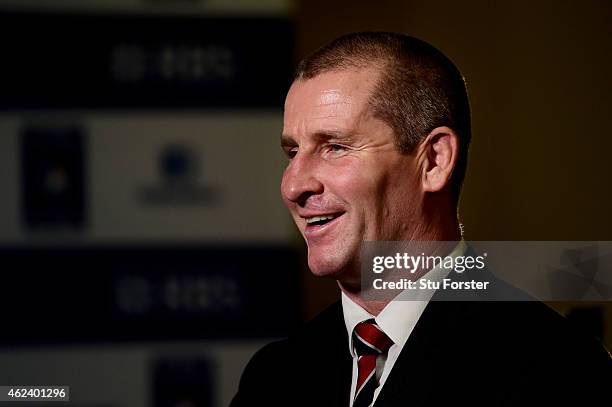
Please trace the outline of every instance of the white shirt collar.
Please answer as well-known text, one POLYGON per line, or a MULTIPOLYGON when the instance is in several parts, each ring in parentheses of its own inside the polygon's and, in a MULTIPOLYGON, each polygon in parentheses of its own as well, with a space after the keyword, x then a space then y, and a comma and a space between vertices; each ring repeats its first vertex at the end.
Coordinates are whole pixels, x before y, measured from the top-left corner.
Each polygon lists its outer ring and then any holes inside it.
MULTIPOLYGON (((356 325, 368 319, 374 319, 376 323, 387 335, 394 343, 402 348, 416 325, 420 317, 434 292, 417 290, 418 299, 405 300, 394 299, 375 317, 352 300, 343 292, 341 294, 341 300, 344 318, 349 340, 348 345, 352 356, 355 358, 352 333, 356 325)), ((432 281, 441 281, 450 271, 439 267, 431 270, 426 274, 427 278, 432 281)), ((468 248, 462 239, 448 256, 455 257, 463 255, 468 248)), ((413 294, 407 290, 403 290, 397 297, 413 294)))

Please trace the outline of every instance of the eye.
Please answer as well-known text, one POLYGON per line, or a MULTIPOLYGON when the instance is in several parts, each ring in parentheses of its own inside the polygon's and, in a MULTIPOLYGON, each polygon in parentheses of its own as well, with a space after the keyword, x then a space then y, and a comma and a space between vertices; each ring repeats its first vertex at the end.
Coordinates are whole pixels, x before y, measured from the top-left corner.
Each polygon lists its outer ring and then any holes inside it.
POLYGON ((340 144, 330 144, 327 146, 327 150, 329 153, 336 154, 341 154, 347 151, 349 149, 345 146, 340 144))
POLYGON ((285 153, 289 159, 290 160, 294 158, 297 154, 297 148, 293 147, 295 148, 291 148, 285 149, 285 153))

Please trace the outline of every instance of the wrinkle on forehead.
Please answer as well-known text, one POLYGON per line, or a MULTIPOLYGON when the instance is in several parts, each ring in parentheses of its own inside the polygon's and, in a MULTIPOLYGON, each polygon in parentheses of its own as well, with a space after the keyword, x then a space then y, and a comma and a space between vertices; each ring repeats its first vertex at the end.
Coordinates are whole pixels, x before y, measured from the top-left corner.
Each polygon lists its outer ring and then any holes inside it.
POLYGON ((328 90, 323 90, 319 98, 319 105, 326 105, 342 103, 352 103, 351 97, 343 94, 341 90, 337 89, 330 89, 328 90))
POLYGON ((318 92, 318 94, 311 99, 312 101, 310 106, 306 105, 299 105, 294 103, 290 105, 286 106, 285 113, 293 112, 294 113, 298 112, 305 113, 304 119, 322 119, 340 117, 347 118, 353 113, 354 105, 351 96, 347 95, 339 90, 324 90, 318 92))
POLYGON ((332 89, 330 90, 323 90, 319 96, 318 102, 314 110, 314 114, 313 118, 321 119, 342 116, 346 116, 350 115, 353 105, 351 96, 344 93, 338 89, 332 89))
POLYGON ((312 114, 311 119, 341 118, 347 118, 351 116, 352 108, 352 104, 348 103, 337 103, 335 104, 331 104, 314 108, 312 114))
POLYGON ((360 71, 362 72, 345 72, 325 74, 305 81, 299 80, 295 82, 289 92, 285 105, 285 131, 297 133, 299 128, 306 132, 315 130, 304 130, 322 127, 346 130, 350 130, 358 126, 363 119, 369 109, 368 101, 377 76, 377 72, 360 71))

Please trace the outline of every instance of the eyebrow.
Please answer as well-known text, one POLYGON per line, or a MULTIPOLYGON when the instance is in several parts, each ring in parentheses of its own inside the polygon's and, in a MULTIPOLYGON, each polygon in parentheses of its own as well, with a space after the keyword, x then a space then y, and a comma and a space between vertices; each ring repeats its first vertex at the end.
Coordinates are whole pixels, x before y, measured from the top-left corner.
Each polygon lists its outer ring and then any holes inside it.
POLYGON ((297 146, 297 143, 293 137, 293 136, 285 134, 282 134, 281 137, 281 147, 290 147, 297 146))
MULTIPOLYGON (((322 130, 314 133, 313 138, 319 141, 327 141, 333 139, 333 140, 350 141, 353 139, 353 134, 349 132, 342 130, 322 130)), ((293 136, 286 134, 281 134, 281 147, 288 147, 297 146, 298 144, 293 136)))

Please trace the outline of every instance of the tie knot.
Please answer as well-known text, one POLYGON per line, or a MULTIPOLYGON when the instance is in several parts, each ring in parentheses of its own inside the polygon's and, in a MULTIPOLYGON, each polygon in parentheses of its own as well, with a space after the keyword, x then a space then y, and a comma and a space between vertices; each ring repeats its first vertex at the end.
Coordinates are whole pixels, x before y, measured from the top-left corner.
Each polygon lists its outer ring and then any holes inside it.
POLYGON ((355 348, 358 355, 371 354, 377 354, 386 353, 393 343, 393 342, 378 326, 373 320, 368 320, 358 324, 354 330, 355 348))

